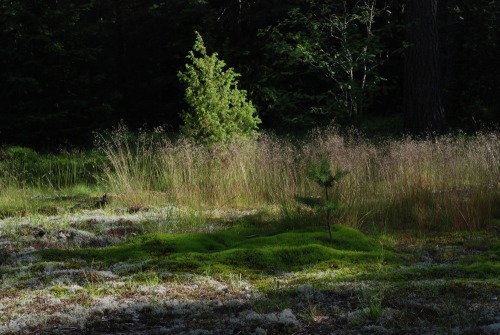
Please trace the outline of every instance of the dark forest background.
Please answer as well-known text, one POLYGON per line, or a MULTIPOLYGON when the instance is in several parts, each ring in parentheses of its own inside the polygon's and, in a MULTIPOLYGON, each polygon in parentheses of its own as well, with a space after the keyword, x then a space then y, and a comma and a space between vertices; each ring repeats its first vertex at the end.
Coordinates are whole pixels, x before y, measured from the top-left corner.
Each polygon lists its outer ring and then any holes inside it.
MULTIPOLYGON (((254 102, 265 129, 300 132, 335 121, 341 124, 352 125, 368 130, 403 131, 405 72, 405 55, 410 45, 408 32, 415 28, 410 25, 407 14, 408 6, 404 1, 380 1, 376 3, 378 13, 373 24, 376 47, 371 49, 377 60, 376 86, 363 102, 363 114, 352 120, 335 100, 335 85, 339 84, 311 62, 304 62, 304 57, 293 57, 299 41, 314 41, 314 34, 303 34, 328 5, 333 12, 337 5, 330 1, 268 0, 172 0, 164 1, 142 0, 34 0, 10 1, 0 0, 0 143, 48 148, 63 145, 85 146, 92 144, 93 132, 116 125, 121 119, 132 129, 165 125, 174 132, 178 129, 183 102, 184 88, 176 76, 186 62, 186 55, 193 45, 196 31, 202 34, 209 52, 218 52, 221 59, 241 74, 240 87, 248 91, 248 97, 254 102)), ((500 24, 500 2, 485 0, 442 0, 437 3, 436 15, 439 43, 439 89, 448 129, 476 130, 484 126, 492 126, 500 121, 500 95, 498 82, 500 77, 500 24)), ((329 45, 330 54, 334 54, 336 45, 329 45)), ((353 1, 345 1, 349 7, 357 4, 353 1)))

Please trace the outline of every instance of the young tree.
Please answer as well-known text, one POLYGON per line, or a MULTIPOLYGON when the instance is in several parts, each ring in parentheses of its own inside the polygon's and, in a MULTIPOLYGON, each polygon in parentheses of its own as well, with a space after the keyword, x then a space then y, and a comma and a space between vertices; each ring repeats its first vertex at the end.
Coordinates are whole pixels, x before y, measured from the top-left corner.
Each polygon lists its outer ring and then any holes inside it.
POLYGON ((247 100, 246 91, 238 89, 238 83, 237 79, 240 75, 231 68, 224 70, 225 62, 218 58, 218 53, 208 54, 201 35, 196 31, 196 40, 193 48, 189 53, 187 57, 191 63, 186 64, 184 72, 178 72, 178 77, 187 87, 185 93, 185 100, 190 109, 181 113, 184 123, 181 129, 186 136, 208 144, 219 142, 227 142, 236 137, 249 137, 255 132, 260 121, 252 102, 247 100))
POLYGON ((325 211, 330 240, 332 239, 331 228, 331 224, 330 220, 332 212, 334 212, 338 209, 340 204, 339 201, 330 198, 328 190, 343 178, 349 171, 338 170, 335 174, 332 174, 329 162, 324 158, 314 163, 308 168, 307 175, 309 179, 315 182, 325 190, 325 198, 307 197, 296 196, 296 200, 310 207, 325 211))
POLYGON ((380 81, 384 80, 377 70, 382 61, 383 50, 378 33, 374 26, 376 18, 384 14, 386 9, 377 9, 376 0, 361 0, 354 3, 346 0, 336 2, 307 0, 302 7, 298 7, 290 10, 288 19, 280 22, 276 27, 272 27, 261 33, 271 39, 270 44, 279 58, 289 60, 288 69, 282 72, 287 73, 294 64, 302 65, 302 71, 309 73, 320 73, 330 84, 329 89, 311 111, 317 115, 326 114, 331 118, 339 117, 355 125, 360 125, 364 110, 370 99, 380 88, 380 81))

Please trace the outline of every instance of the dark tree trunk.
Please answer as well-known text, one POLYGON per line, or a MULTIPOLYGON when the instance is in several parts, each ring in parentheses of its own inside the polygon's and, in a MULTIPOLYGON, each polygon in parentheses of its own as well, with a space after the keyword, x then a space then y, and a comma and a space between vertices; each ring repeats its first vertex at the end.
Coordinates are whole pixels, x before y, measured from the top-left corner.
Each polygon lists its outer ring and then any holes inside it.
POLYGON ((438 133, 443 133, 445 129, 444 111, 441 100, 440 93, 439 76, 440 78, 437 24, 436 20, 437 14, 437 0, 408 0, 406 9, 408 21, 410 25, 408 32, 408 41, 410 45, 405 54, 404 119, 406 130, 413 134, 421 134, 429 132, 438 133))
POLYGON ((463 116, 462 113, 464 86, 461 76, 464 71, 463 67, 468 57, 464 47, 467 42, 467 28, 469 25, 474 26, 460 18, 460 14, 449 10, 457 8, 457 0, 443 0, 438 3, 438 22, 442 23, 439 27, 441 63, 441 77, 442 99, 445 110, 455 112, 447 117, 447 122, 450 123, 453 121, 457 122, 463 116))

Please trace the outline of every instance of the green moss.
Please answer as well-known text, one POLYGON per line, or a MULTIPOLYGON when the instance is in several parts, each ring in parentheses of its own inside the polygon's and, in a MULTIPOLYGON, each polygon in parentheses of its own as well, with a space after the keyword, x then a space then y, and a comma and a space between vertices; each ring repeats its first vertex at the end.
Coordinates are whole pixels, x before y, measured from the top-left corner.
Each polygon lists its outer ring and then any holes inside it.
POLYGON ((131 243, 138 246, 143 250, 154 256, 164 256, 173 253, 178 253, 197 252, 202 253, 221 250, 225 246, 220 243, 221 238, 216 235, 200 234, 180 234, 176 235, 170 234, 149 234, 135 240, 131 243))
POLYGON ((262 229, 246 229, 238 228, 212 234, 150 234, 131 239, 126 244, 99 249, 63 250, 44 250, 39 253, 46 260, 82 259, 94 264, 98 262, 106 266, 121 262, 137 262, 149 260, 147 267, 162 267, 169 271, 192 272, 213 271, 214 267, 221 271, 263 272, 270 273, 277 271, 297 271, 314 264, 330 263, 343 264, 347 262, 360 264, 376 262, 380 257, 382 249, 376 242, 359 231, 341 226, 334 226, 333 241, 329 240, 326 230, 316 228, 278 233, 269 233, 262 229))
POLYGON ((68 289, 64 287, 59 286, 55 286, 50 289, 50 293, 55 297, 57 298, 61 298, 67 296, 68 294, 68 289))
POLYGON ((181 273, 218 274, 241 273, 253 278, 260 275, 271 276, 292 272, 304 274, 322 271, 335 271, 336 280, 348 280, 359 278, 394 281, 420 279, 451 278, 489 278, 500 277, 500 266, 497 261, 500 250, 500 243, 495 243, 485 247, 488 251, 481 255, 458 258, 454 263, 429 266, 413 265, 414 259, 407 255, 385 250, 379 242, 354 229, 338 225, 333 229, 333 240, 329 239, 326 229, 316 227, 291 231, 269 231, 264 228, 245 228, 239 227, 211 234, 171 234, 157 233, 132 238, 123 244, 99 249, 45 250, 39 252, 43 260, 72 262, 82 268, 82 261, 89 266, 106 269, 116 263, 144 263, 141 267, 141 271, 165 271, 181 273))

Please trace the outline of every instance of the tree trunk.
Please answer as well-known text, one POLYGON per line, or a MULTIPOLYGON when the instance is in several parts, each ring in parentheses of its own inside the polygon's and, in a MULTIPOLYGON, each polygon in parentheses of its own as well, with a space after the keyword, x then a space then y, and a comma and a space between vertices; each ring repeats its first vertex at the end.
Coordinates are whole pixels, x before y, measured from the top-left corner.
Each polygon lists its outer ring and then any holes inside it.
POLYGON ((441 100, 440 94, 439 75, 440 77, 437 26, 437 0, 407 0, 407 15, 410 26, 408 33, 408 41, 410 45, 405 54, 404 119, 406 130, 413 134, 434 133, 443 133, 445 129, 444 111, 441 100))

